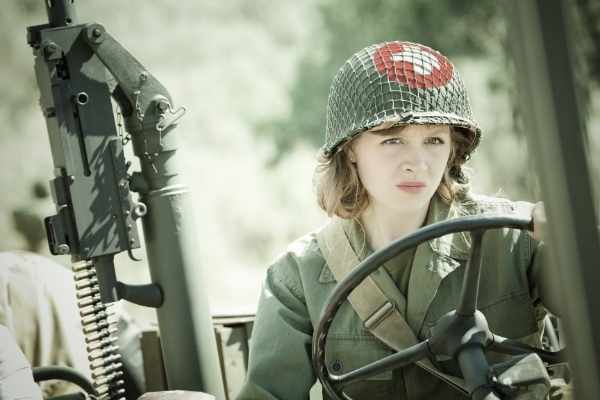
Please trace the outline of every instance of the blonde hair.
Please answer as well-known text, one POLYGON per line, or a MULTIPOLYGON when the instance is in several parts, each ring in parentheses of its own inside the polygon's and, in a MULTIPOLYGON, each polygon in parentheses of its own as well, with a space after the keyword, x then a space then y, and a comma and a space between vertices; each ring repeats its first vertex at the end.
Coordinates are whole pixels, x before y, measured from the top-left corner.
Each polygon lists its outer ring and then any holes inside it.
MULTIPOLYGON (((350 159, 348 152, 349 145, 357 136, 345 143, 341 149, 329 157, 320 152, 313 180, 315 185, 318 205, 330 216, 335 215, 342 218, 349 219, 358 217, 369 205, 369 196, 359 177, 357 167, 350 159)), ((468 180, 462 172, 462 166, 469 158, 473 144, 474 132, 463 128, 451 127, 450 131, 451 141, 451 150, 446 169, 436 192, 443 201, 449 204, 468 191, 468 180)), ((379 131, 378 134, 385 134, 385 131, 379 131)))

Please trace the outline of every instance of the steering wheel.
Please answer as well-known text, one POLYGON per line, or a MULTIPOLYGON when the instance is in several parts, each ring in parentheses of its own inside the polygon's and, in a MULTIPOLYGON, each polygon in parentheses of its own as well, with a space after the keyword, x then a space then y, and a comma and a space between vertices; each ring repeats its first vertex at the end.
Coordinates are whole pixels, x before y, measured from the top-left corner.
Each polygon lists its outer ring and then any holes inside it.
POLYGON ((337 284, 327 301, 316 329, 313 334, 312 357, 313 367, 326 392, 335 400, 352 400, 343 391, 344 386, 421 360, 427 357, 440 357, 451 358, 457 361, 472 399, 500 400, 502 395, 493 389, 488 376, 489 367, 484 350, 513 355, 535 353, 545 362, 555 363, 564 361, 564 351, 550 352, 493 334, 489 329, 484 314, 477 310, 477 301, 482 258, 481 245, 485 231, 491 229, 508 228, 533 230, 533 222, 531 218, 497 215, 491 216, 478 215, 463 217, 440 222, 426 226, 409 235, 397 240, 366 258, 337 284), (327 368, 325 360, 325 347, 329 329, 337 312, 348 296, 364 279, 393 257, 424 242, 449 234, 470 231, 472 236, 472 252, 465 269, 462 288, 457 308, 443 316, 436 322, 430 338, 389 356, 383 358, 372 363, 341 375, 332 374, 327 368))
POLYGON ((34 381, 37 383, 50 380, 60 380, 69 382, 78 386, 82 389, 89 395, 98 396, 98 394, 92 382, 85 376, 73 368, 64 366, 48 366, 46 367, 36 367, 32 369, 34 381))

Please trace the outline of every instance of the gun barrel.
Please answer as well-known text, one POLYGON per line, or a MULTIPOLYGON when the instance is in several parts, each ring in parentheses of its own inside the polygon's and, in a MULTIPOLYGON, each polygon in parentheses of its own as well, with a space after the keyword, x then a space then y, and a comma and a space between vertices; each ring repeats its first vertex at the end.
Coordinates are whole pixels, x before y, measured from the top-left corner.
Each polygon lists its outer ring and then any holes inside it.
POLYGON ((77 23, 77 17, 74 4, 74 0, 45 0, 46 8, 49 22, 52 27, 56 27, 72 25, 77 23))

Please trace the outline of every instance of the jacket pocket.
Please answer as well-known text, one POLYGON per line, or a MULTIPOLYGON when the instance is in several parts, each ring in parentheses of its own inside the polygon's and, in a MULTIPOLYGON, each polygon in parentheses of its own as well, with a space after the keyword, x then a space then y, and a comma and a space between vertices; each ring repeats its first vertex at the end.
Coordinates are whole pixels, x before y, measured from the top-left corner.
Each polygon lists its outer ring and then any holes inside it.
MULTIPOLYGON (((350 372, 379 360, 393 353, 394 352, 374 338, 368 337, 340 337, 340 334, 333 337, 329 338, 326 349, 326 359, 328 370, 333 374, 339 375, 350 372)), ((387 371, 379 375, 351 384, 344 388, 344 392, 352 398, 357 399, 366 398, 375 400, 392 399, 396 391, 392 371, 387 371)))
MULTIPOLYGON (((393 353, 394 352, 374 338, 368 337, 340 337, 340 335, 334 335, 334 337, 329 337, 326 349, 326 360, 329 371, 337 375, 347 373, 381 359, 393 353)), ((392 372, 388 371, 379 375, 369 378, 369 380, 388 380, 392 378, 392 372)))
MULTIPOLYGON (((368 336, 364 337, 352 336, 342 337, 336 335, 329 339, 325 351, 325 359, 330 373, 338 375, 347 373, 370 364, 375 361, 380 360, 394 352, 389 349, 376 339, 368 336)), ((344 393, 354 399, 365 399, 380 400, 396 398, 395 393, 399 392, 396 386, 392 371, 387 371, 383 373, 358 382, 352 383, 344 388, 344 393)))
POLYGON ((509 338, 518 339, 534 333, 538 330, 535 311, 528 292, 520 292, 522 293, 509 294, 502 298, 498 299, 493 303, 481 305, 480 311, 482 311, 486 317, 489 327, 493 333, 509 338))

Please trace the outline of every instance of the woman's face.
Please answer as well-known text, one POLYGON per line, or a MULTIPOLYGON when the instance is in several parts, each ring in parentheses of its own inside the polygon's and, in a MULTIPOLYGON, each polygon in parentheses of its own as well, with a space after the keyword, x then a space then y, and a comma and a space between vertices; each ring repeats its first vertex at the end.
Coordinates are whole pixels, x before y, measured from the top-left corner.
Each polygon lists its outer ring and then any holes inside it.
POLYGON ((351 160, 355 161, 360 179, 369 195, 370 206, 387 208, 391 211, 400 211, 421 210, 426 207, 439 185, 446 169, 452 146, 449 125, 406 125, 377 132, 369 131, 362 134, 353 141, 349 153, 351 160))

